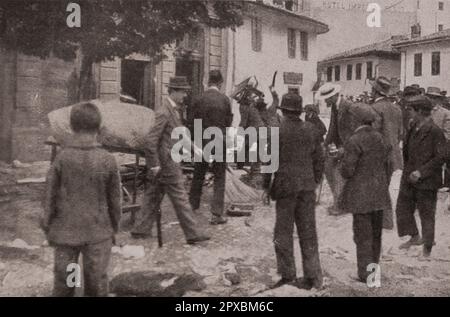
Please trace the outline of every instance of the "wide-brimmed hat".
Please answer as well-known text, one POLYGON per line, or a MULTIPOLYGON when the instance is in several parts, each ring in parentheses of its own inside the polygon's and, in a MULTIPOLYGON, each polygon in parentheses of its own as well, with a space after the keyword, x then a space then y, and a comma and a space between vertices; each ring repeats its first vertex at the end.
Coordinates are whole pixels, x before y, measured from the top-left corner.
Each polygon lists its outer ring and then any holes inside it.
POLYGON ((211 70, 209 73, 209 81, 207 81, 211 84, 218 84, 223 83, 223 78, 222 74, 220 70, 211 70))
POLYGON ((317 114, 320 114, 320 110, 319 105, 315 104, 307 104, 304 108, 305 112, 313 112, 317 114))
POLYGON ((377 114, 375 110, 370 106, 364 103, 360 102, 351 105, 349 111, 359 123, 371 123, 375 121, 376 119, 377 114))
POLYGON ((406 104, 408 106, 418 110, 420 109, 428 111, 431 111, 433 108, 434 107, 430 99, 425 96, 421 95, 417 96, 415 96, 409 99, 406 104))
POLYGON ((300 95, 293 93, 288 93, 282 96, 281 106, 276 107, 282 110, 285 110, 298 113, 301 113, 303 110, 302 102, 303 102, 302 98, 300 95))
POLYGON ((337 84, 327 83, 323 85, 322 85, 317 92, 316 99, 321 100, 325 100, 341 92, 341 86, 337 84))
POLYGON ((439 98, 443 97, 441 93, 441 89, 437 87, 428 87, 426 93, 426 95, 433 98, 434 97, 439 97, 439 98))
POLYGON ((391 88, 392 86, 392 84, 390 80, 383 76, 380 76, 374 80, 370 80, 369 82, 372 87, 382 95, 384 96, 388 96, 391 88))
POLYGON ((402 94, 404 98, 406 98, 416 96, 421 94, 420 89, 420 87, 410 86, 406 86, 404 89, 403 94, 402 94))
POLYGON ((187 80, 187 77, 183 76, 174 76, 169 79, 169 83, 167 85, 168 88, 179 89, 186 90, 190 90, 191 88, 187 80))

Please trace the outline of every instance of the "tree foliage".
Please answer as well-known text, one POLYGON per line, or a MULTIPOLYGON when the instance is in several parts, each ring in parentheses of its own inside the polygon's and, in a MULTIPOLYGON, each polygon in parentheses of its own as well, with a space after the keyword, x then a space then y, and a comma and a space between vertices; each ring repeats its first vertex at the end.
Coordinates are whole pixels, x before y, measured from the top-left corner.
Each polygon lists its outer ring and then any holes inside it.
POLYGON ((52 54, 57 57, 66 60, 74 59, 79 48, 87 59, 96 62, 113 59, 115 57, 123 58, 133 53, 145 54, 153 57, 160 54, 164 45, 182 39, 184 35, 192 30, 200 24, 221 28, 238 26, 242 23, 243 1, 225 1, 135 0, 1 0, 0 5, 1 18, 0 25, 0 40, 3 47, 10 49, 14 49, 26 54, 45 58, 52 54), (68 28, 65 20, 70 13, 65 10, 70 2, 78 3, 81 8, 81 27, 68 28))

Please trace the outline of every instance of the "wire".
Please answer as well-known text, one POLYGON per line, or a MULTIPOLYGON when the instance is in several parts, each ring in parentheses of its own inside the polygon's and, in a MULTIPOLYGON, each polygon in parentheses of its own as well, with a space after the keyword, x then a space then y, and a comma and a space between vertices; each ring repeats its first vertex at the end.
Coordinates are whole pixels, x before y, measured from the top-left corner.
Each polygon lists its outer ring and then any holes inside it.
POLYGON ((395 3, 392 5, 384 9, 384 10, 388 10, 400 4, 406 0, 401 0, 399 1, 396 3, 395 3))

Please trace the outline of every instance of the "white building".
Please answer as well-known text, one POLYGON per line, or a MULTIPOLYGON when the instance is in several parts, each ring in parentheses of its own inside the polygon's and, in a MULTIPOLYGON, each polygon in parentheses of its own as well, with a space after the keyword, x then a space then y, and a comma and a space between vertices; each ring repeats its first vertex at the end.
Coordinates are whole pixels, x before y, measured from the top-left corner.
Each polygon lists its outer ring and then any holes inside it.
POLYGON ((259 83, 258 88, 264 92, 268 103, 272 102, 269 90, 274 72, 278 70, 278 75, 275 88, 281 96, 289 90, 298 92, 304 99, 304 103, 309 103, 313 101, 312 89, 317 79, 317 59, 318 53, 316 49, 317 35, 328 32, 328 25, 305 16, 300 15, 288 10, 264 3, 256 2, 250 4, 250 9, 246 14, 243 25, 236 29, 236 33, 230 30, 228 34, 228 50, 227 95, 231 92, 235 86, 248 77, 255 75, 259 83))
MULTIPOLYGON (((298 12, 325 23, 329 25, 330 32, 320 37, 317 47, 320 60, 340 52, 382 41, 393 35, 404 34, 410 34, 412 25, 420 25, 420 36, 428 35, 450 27, 450 0, 379 0, 375 1, 371 0, 298 0, 296 7, 298 12), (381 27, 369 27, 366 20, 371 12, 367 11, 371 2, 379 5, 381 9, 381 27)), ((276 0, 273 2, 281 2, 276 0)))
POLYGON ((416 2, 417 10, 417 21, 420 25, 421 32, 421 36, 423 36, 431 34, 450 28, 450 0, 418 0, 412 2, 416 2))
POLYGON ((422 87, 426 88, 431 86, 440 88, 441 90, 450 91, 450 28, 443 31, 420 37, 411 39, 397 43, 393 46, 401 51, 401 76, 402 88, 408 85, 418 84, 422 87))
POLYGON ((400 53, 392 47, 393 44, 407 38, 401 36, 399 37, 393 37, 387 40, 347 51, 337 54, 319 62, 318 68, 321 75, 322 82, 332 82, 341 85, 343 95, 352 96, 357 96, 364 92, 370 92, 371 88, 368 80, 381 76, 387 77, 398 89, 400 78, 401 62, 400 53))

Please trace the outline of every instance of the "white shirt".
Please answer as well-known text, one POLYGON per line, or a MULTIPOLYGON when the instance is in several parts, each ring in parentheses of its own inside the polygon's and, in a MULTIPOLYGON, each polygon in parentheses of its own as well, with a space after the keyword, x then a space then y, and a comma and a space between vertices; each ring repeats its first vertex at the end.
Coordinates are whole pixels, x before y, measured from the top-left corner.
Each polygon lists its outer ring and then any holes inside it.
POLYGON ((167 95, 167 99, 169 102, 173 107, 174 108, 178 108, 178 105, 168 96, 167 95))
POLYGON ((343 98, 342 99, 342 95, 340 95, 339 94, 338 99, 336 103, 336 106, 338 109, 341 103, 343 98))
POLYGON ((209 85, 208 90, 215 90, 219 92, 220 92, 219 88, 216 86, 210 86, 209 85))

